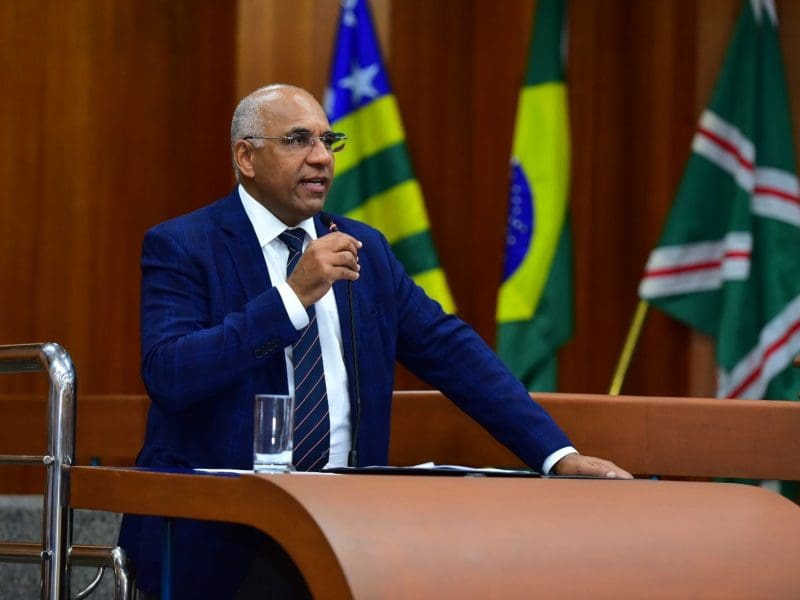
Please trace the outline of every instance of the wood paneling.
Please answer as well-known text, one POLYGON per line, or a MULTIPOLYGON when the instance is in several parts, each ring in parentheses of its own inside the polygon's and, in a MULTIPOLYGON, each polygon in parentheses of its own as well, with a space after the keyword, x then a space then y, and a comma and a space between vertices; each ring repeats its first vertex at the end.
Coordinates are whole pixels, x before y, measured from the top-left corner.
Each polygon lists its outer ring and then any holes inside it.
MULTIPOLYGON (((694 1, 637 3, 617 2, 585 2, 571 12, 569 80, 573 139, 572 211, 575 241, 576 336, 564 350, 560 382, 564 390, 605 392, 637 302, 636 289, 649 251, 656 242, 686 159, 694 126, 694 1)), ((685 387, 687 332, 653 311, 629 373, 626 390, 644 393, 680 394, 685 387), (652 348, 659 348, 655 361, 652 348)))
MULTIPOLYGON (((5 186, 0 203, 0 344, 56 340, 72 353, 83 393, 139 393, 138 258, 143 231, 157 222, 214 200, 231 188, 227 133, 236 97, 268 81, 291 81, 321 95, 326 84, 339 6, 328 0, 116 2, 10 0, 0 3, 0 49, 4 90, 0 97, 0 174, 5 186)), ((695 121, 711 93, 741 0, 574 0, 570 6, 569 92, 573 146, 572 210, 575 240, 576 334, 561 354, 561 390, 598 393, 606 390, 636 302, 636 290, 646 256, 658 238, 687 158, 695 121)), ((436 242, 462 316, 491 344, 494 340, 495 296, 501 273, 507 173, 516 100, 526 60, 535 0, 372 0, 373 11, 407 133, 408 146, 426 198, 436 242)), ((707 389, 712 373, 709 351, 680 325, 652 310, 624 391, 637 394, 680 395, 707 389)), ((800 4, 779 0, 782 42, 794 113, 800 116, 800 4)), ((45 382, 35 377, 3 377, 0 391, 44 390, 45 382)), ((418 382, 401 373, 399 387, 418 387, 418 382)), ((800 133, 800 117, 794 119, 795 139, 800 133)))
MULTIPOLYGON (((260 86, 277 82, 288 83, 306 88, 321 99, 328 83, 340 3, 322 0, 294 0, 290 1, 239 0, 238 5, 236 80, 237 97, 241 98, 260 86)), ((385 57, 391 33, 389 19, 390 0, 372 0, 371 5, 373 18, 385 57)))
MULTIPOLYGON (((83 394, 78 396, 75 438, 76 453, 73 464, 132 466, 141 447, 144 436, 147 412, 150 402, 146 395, 124 395, 120 396, 83 394)), ((47 453, 47 421, 48 415, 46 395, 29 393, 25 394, 0 394, 0 454, 41 456, 47 453)), ((43 494, 45 483, 45 469, 41 466, 16 466, 0 465, 0 494, 43 494)))
MULTIPOLYGON (((796 457, 800 447, 796 432, 800 424, 800 404, 781 401, 738 400, 719 401, 714 398, 648 397, 553 393, 536 393, 532 396, 550 413, 584 454, 607 458, 637 476, 710 477, 728 477, 797 480, 800 476, 796 457)), ((447 464, 524 468, 525 464, 437 391, 401 391, 395 393, 392 416, 392 441, 389 459, 391 465, 412 465, 430 461, 447 464)))
MULTIPOLYGON (((716 476, 800 480, 800 467, 796 458, 800 449, 800 438, 796 435, 800 422, 800 403, 776 401, 720 401, 708 398, 610 396, 606 395, 563 394, 534 394, 535 399, 550 412, 575 444, 586 454, 603 457, 640 476, 712 477, 716 476)), ((392 423, 389 465, 406 466, 432 461, 437 463, 518 468, 525 464, 437 391, 403 391, 395 393, 392 408, 392 423)), ((146 396, 83 396, 78 402, 75 464, 114 466, 133 466, 144 432, 149 401, 146 396)), ((0 423, 8 428, 0 439, 0 454, 43 454, 46 448, 45 425, 46 401, 31 395, 0 395, 0 423)), ((0 493, 42 493, 44 479, 43 467, 22 467, 15 471, 5 465, 0 478, 0 493)))
MULTIPOLYGON (((196 207, 229 190, 232 179, 228 156, 228 122, 234 99, 233 78, 235 13, 228 4, 211 1, 139 2, 135 0, 50 2, 11 1, 0 3, 2 77, 0 173, 4 187, 0 200, 0 343, 58 341, 72 354, 83 392, 143 392, 139 376, 139 252, 144 231, 160 221, 196 207)), ((0 377, 0 390, 45 389, 43 379, 29 377, 0 377)))

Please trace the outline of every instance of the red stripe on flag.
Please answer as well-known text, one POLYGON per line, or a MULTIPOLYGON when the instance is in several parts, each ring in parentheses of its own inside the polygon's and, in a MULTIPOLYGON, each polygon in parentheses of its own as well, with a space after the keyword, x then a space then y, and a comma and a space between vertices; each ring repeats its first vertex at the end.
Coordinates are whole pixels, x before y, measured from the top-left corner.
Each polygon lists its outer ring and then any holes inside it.
POLYGON ((797 320, 780 338, 767 348, 762 357, 759 365, 746 377, 744 381, 727 396, 729 398, 737 398, 741 394, 755 381, 760 377, 765 363, 771 355, 788 342, 789 338, 800 329, 800 320, 797 320))
POLYGON ((763 186, 756 186, 754 189, 754 195, 765 195, 774 196, 783 200, 789 201, 789 202, 800 205, 800 196, 794 195, 788 192, 774 188, 771 188, 763 186))
MULTIPOLYGON (((718 270, 722 265, 722 260, 682 265, 680 266, 649 270, 645 274, 646 277, 659 277, 670 276, 688 272, 707 270, 711 269, 718 270)), ((727 251, 724 255, 725 259, 735 260, 750 259, 750 251, 727 251)))
POLYGON ((713 142, 720 146, 725 150, 734 155, 737 161, 741 165, 745 168, 751 171, 753 170, 753 164, 745 159, 739 152, 735 146, 710 130, 700 127, 697 132, 708 138, 713 142))
POLYGON ((658 277, 669 276, 687 272, 698 271, 712 269, 720 269, 722 262, 721 260, 702 263, 698 263, 674 267, 650 270, 646 271, 645 276, 648 277, 658 277))

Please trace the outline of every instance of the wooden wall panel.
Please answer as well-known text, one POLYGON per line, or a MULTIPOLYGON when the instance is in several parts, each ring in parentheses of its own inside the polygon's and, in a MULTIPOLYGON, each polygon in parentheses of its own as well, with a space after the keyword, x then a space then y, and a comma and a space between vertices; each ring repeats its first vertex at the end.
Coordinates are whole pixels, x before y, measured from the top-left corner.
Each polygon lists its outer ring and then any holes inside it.
MULTIPOLYGON (((573 141, 572 211, 575 233, 576 336, 563 353, 562 387, 571 391, 606 391, 637 301, 636 291, 647 255, 657 240, 686 159, 694 126, 694 2, 683 2, 585 2, 573 6, 570 36, 570 93, 573 141)), ((679 394, 685 387, 687 333, 653 310, 625 388, 633 394, 652 385, 652 393, 679 394), (655 347, 659 358, 653 361, 655 347)))
MULTIPOLYGON (((12 0, 0 4, 0 43, 4 89, 0 111, 2 194, 0 198, 0 282, 0 343, 57 341, 69 349, 77 368, 82 392, 143 392, 139 377, 139 252, 144 231, 158 222, 198 206, 230 189, 232 179, 228 156, 228 119, 232 109, 235 12, 227 5, 209 0, 164 2, 115 1, 31 2, 12 0)), ((45 389, 42 377, 0 377, 0 389, 7 391, 45 389)))
MULTIPOLYGON (((476 195, 470 189, 475 182, 471 161, 473 145, 477 137, 474 128, 474 97, 469 87, 472 78, 474 47, 470 28, 476 3, 445 0, 427 4, 424 0, 409 0, 392 3, 391 20, 393 35, 388 68, 406 130, 407 147, 425 199, 433 237, 460 316, 473 324, 478 311, 474 310, 477 300, 475 293, 486 278, 487 272, 476 273, 475 255, 479 252, 484 236, 472 237, 474 224, 472 209, 476 195)), ((415 389, 426 386, 404 369, 399 368, 396 386, 403 389, 415 389)))
MULTIPOLYGON (((271 83, 289 83, 307 89, 320 99, 328 83, 340 3, 322 0, 238 0, 237 29, 236 94, 239 99, 259 87, 271 83)), ((389 19, 390 0, 373 0, 370 5, 385 58, 391 34, 389 19)))
POLYGON ((329 64, 324 58, 329 54, 333 44, 334 24, 338 14, 338 4, 333 2, 324 3, 307 0, 291 2, 264 2, 260 0, 242 0, 239 4, 237 35, 237 97, 242 97, 261 85, 276 82, 289 83, 312 90, 318 96, 324 88, 329 64))

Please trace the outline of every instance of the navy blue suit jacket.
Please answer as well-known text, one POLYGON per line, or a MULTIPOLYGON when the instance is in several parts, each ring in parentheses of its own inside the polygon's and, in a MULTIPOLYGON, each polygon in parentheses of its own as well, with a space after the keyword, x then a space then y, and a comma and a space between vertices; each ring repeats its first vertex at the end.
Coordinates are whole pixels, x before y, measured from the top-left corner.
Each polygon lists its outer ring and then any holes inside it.
MULTIPOLYGON (((284 349, 299 337, 271 283, 257 238, 236 190, 229 196, 192 213, 158 225, 146 234, 142 254, 142 374, 151 402, 145 440, 137 465, 149 467, 205 467, 252 468, 253 402, 254 394, 287 391, 284 349)), ((446 395, 533 468, 539 469, 547 455, 571 443, 546 412, 530 400, 527 392, 469 325, 447 313, 407 276, 380 232, 362 223, 337 216, 338 229, 364 242, 359 252, 360 278, 352 284, 361 394, 361 421, 356 442, 360 466, 387 464, 395 360, 446 395)), ((180 598, 227 597, 240 579, 258 542, 257 534, 235 526, 186 521, 176 529, 176 584, 180 598)), ((161 524, 159 519, 125 516, 120 542, 137 564, 140 588, 156 592, 160 575, 161 524)), ((333 285, 343 334, 343 346, 352 402, 354 396, 353 351, 345 280, 333 285)), ((316 217, 317 234, 324 235, 326 229, 316 217)))

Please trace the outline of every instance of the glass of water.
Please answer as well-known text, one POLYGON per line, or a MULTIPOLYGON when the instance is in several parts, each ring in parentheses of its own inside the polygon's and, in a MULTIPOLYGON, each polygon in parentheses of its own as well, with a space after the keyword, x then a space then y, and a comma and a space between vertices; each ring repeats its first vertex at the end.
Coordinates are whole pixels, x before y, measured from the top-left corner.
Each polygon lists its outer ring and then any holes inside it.
POLYGON ((290 395, 266 394, 259 394, 255 396, 254 453, 254 472, 277 473, 293 471, 292 460, 293 441, 294 397, 290 395))

